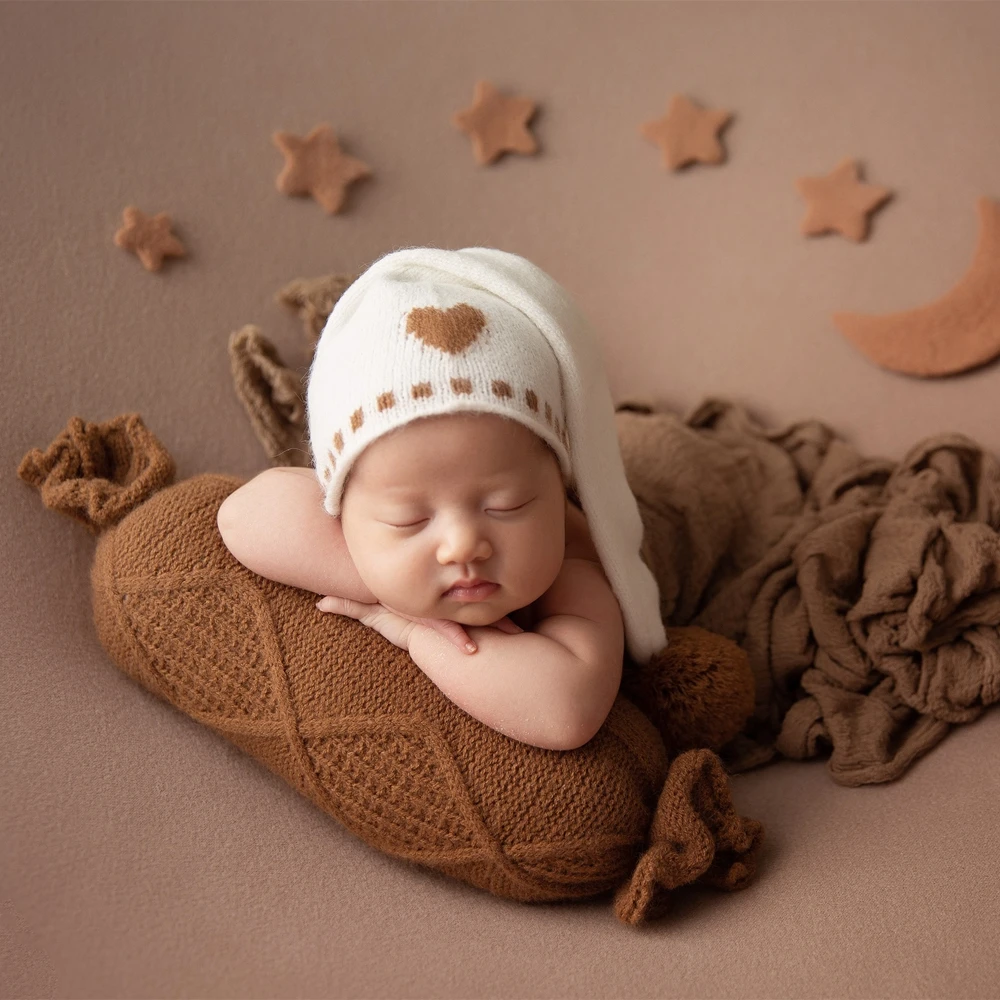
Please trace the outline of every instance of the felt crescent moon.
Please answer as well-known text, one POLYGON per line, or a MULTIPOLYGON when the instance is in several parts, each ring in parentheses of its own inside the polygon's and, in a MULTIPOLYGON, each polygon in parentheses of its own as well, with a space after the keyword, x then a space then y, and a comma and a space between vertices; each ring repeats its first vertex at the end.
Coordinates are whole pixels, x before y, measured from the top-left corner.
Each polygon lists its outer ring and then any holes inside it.
POLYGON ((965 275, 941 298, 918 308, 884 315, 870 315, 848 312, 835 313, 832 319, 843 335, 871 360, 884 368, 910 375, 925 377, 950 375, 983 365, 1000 355, 1000 204, 984 197, 977 202, 980 221, 979 241, 970 266, 965 275))

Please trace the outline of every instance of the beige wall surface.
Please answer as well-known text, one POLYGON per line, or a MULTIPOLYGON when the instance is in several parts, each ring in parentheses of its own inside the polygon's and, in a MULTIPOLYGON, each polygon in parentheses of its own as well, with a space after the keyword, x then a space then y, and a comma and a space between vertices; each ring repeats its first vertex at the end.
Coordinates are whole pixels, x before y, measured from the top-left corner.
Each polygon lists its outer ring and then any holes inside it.
POLYGON ((681 893, 671 918, 639 933, 616 924, 607 902, 526 908, 377 855, 221 739, 145 694, 112 667, 93 634, 87 589, 93 541, 79 526, 48 512, 13 472, 25 451, 48 443, 73 415, 96 421, 136 410, 176 457, 180 478, 209 470, 251 475, 267 463, 233 390, 225 344, 231 330, 256 322, 294 367, 308 356, 298 321, 273 296, 290 278, 356 271, 394 247, 489 245, 523 254, 550 272, 578 299, 602 337, 613 393, 686 412, 707 396, 733 397, 775 426, 811 416, 825 420, 862 452, 897 459, 924 436, 957 430, 1000 454, 1000 361, 956 377, 926 381, 878 369, 840 335, 830 317, 837 310, 888 313, 935 302, 963 278, 976 247, 978 198, 1000 199, 1000 5, 993 3, 764 3, 739 2, 2 3, 0 8, 0 414, 4 418, 0 576, 4 613, 0 750, 0 992, 3 996, 658 997, 992 997, 998 989, 998 713, 957 731, 897 783, 853 790, 833 785, 821 763, 783 763, 733 778, 738 805, 766 823, 769 843, 758 881, 742 894, 681 893), (302 134, 325 121, 373 171, 337 217, 274 189, 283 158, 270 139, 276 129, 302 134), (804 206, 794 179, 827 173, 845 156, 860 161, 865 181, 893 189, 864 242, 799 235, 804 206), (540 102, 533 129, 541 151, 479 168, 449 116, 469 104, 478 78, 540 102), (679 92, 735 115, 724 136, 728 162, 671 173, 638 130, 679 92), (152 275, 111 240, 126 205, 170 214, 189 254, 152 275))

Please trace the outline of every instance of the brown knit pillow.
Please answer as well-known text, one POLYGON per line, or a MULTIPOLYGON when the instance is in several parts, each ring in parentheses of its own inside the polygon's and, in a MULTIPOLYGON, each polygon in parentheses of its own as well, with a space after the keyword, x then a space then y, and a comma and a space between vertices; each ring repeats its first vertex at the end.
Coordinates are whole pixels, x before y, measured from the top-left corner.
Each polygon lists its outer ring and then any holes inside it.
POLYGON ((135 414, 92 425, 75 417, 47 450, 28 453, 18 472, 41 491, 43 501, 100 533, 92 574, 94 620, 102 643, 117 666, 153 693, 244 749, 371 846, 402 859, 429 867, 504 897, 529 902, 582 898, 613 891, 615 912, 624 923, 637 924, 661 912, 672 888, 695 881, 727 889, 741 888, 752 878, 762 837, 761 823, 736 814, 721 760, 709 749, 688 750, 671 760, 657 729, 633 703, 620 694, 602 729, 589 743, 573 751, 552 751, 517 742, 485 726, 447 700, 405 653, 357 621, 316 611, 314 594, 269 581, 245 569, 226 549, 216 528, 217 508, 243 480, 223 475, 201 475, 172 486, 173 461, 135 414))

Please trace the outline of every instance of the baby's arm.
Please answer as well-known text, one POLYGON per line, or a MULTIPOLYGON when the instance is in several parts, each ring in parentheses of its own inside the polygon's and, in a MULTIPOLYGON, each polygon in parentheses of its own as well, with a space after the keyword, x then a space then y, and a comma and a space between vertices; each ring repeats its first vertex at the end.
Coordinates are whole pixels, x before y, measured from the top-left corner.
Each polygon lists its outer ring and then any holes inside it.
POLYGON ((313 470, 277 467, 261 473, 232 493, 222 504, 217 515, 217 524, 224 543, 237 560, 254 572, 269 579, 321 595, 336 595, 367 604, 376 602, 377 598, 363 582, 348 551, 339 520, 330 516, 323 507, 323 492, 313 470))
POLYGON ((409 632, 408 649, 412 659, 448 699, 485 724, 517 740, 548 749, 574 749, 588 742, 602 726, 619 691, 624 651, 624 630, 620 608, 600 565, 587 559, 567 558, 553 586, 539 600, 539 620, 533 632, 505 634, 489 628, 467 627, 468 632, 479 645, 479 653, 470 660, 434 631, 418 625, 409 632))

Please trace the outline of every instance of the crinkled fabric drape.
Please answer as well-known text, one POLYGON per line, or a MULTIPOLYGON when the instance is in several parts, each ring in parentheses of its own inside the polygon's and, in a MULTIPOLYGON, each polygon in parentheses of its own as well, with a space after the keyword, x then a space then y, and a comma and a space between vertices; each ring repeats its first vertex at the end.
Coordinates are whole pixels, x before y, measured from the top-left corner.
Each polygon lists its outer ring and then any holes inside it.
POLYGON ((685 418, 626 403, 616 415, 626 468, 646 524, 645 557, 659 580, 663 618, 673 625, 695 624, 738 641, 750 656, 757 686, 755 717, 724 756, 730 771, 745 770, 775 757, 806 758, 830 751, 829 770, 839 784, 856 785, 893 780, 956 725, 974 720, 1000 697, 1000 462, 973 441, 959 434, 942 434, 917 443, 899 463, 863 457, 825 425, 813 419, 770 431, 736 403, 710 398, 685 418))

